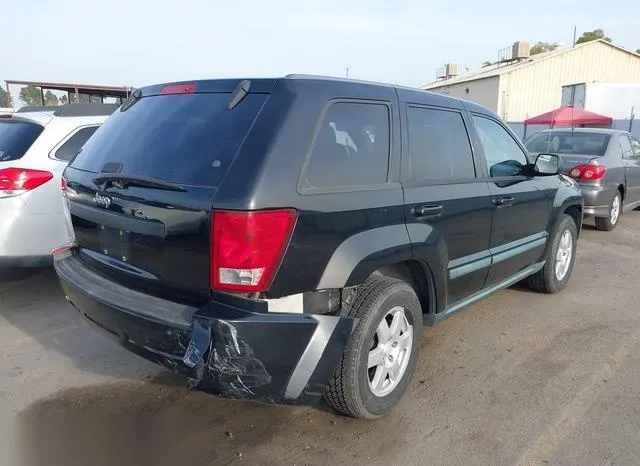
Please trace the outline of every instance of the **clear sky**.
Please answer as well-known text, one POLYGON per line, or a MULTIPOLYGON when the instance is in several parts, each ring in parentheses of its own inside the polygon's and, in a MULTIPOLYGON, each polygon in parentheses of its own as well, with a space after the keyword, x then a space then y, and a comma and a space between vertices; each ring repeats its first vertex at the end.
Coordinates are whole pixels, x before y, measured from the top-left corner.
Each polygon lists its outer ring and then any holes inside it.
POLYGON ((221 1, 217 0, 63 0, 48 2, 4 0, 0 14, 9 21, 2 21, 0 49, 0 80, 11 79, 138 86, 158 82, 220 77, 277 76, 295 72, 344 76, 348 65, 351 77, 417 86, 434 80, 436 68, 447 62, 457 63, 459 71, 477 67, 484 61, 497 59, 498 50, 518 40, 557 42, 570 45, 575 25, 579 32, 601 28, 618 44, 633 50, 640 48, 640 0, 538 0, 534 2, 498 0, 467 0, 431 2, 424 0, 326 0, 322 1, 256 0, 221 1))

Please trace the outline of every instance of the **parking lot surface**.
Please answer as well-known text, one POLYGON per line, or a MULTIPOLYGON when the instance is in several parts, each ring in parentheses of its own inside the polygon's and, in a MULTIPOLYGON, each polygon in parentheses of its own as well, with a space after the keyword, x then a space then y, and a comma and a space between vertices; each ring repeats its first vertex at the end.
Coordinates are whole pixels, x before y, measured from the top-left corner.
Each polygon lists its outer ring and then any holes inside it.
POLYGON ((401 404, 389 416, 373 422, 339 417, 324 409, 273 406, 223 399, 186 389, 184 380, 134 356, 93 330, 66 302, 51 271, 0 283, 0 345, 4 356, 0 362, 0 434, 3 465, 90 465, 327 464, 621 464, 639 464, 640 452, 640 212, 630 212, 612 233, 595 231, 589 218, 580 238, 576 268, 568 288, 557 296, 538 295, 519 286, 502 292, 435 327, 427 328, 415 377, 401 404))

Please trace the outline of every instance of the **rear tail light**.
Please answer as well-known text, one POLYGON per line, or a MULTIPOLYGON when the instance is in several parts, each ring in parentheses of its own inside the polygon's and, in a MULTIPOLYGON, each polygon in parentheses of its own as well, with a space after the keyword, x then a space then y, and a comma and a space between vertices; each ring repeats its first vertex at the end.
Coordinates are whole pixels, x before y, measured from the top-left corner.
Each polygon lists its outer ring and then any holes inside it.
POLYGON ((582 180, 599 180, 605 175, 607 170, 604 166, 592 164, 588 164, 584 165, 580 165, 575 167, 569 171, 569 175, 574 178, 582 180))
POLYGON ((53 174, 49 172, 45 171, 17 168, 0 169, 0 198, 16 196, 27 192, 40 186, 53 178, 53 174))
POLYGON ((52 250, 52 254, 54 261, 63 259, 72 256, 77 245, 74 241, 69 243, 65 244, 55 248, 52 250))
POLYGON ((248 212, 214 211, 212 217, 211 242, 211 288, 216 290, 242 292, 262 292, 269 288, 290 240, 296 221, 296 211, 287 209, 279 210, 248 212))

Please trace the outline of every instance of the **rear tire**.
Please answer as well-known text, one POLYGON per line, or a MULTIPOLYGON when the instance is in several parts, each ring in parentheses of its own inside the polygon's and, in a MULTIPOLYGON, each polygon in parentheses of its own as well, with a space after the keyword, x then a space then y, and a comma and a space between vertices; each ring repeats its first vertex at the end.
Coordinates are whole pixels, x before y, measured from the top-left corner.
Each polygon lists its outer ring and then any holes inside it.
POLYGON ((359 319, 347 345, 341 362, 335 372, 324 395, 327 403, 337 411, 352 417, 371 419, 377 418, 389 412, 400 400, 406 390, 415 371, 421 340, 423 322, 420 303, 412 287, 400 280, 383 277, 372 277, 359 287, 351 305, 348 305, 346 316, 359 319))
POLYGON ((622 215, 622 201, 621 192, 617 191, 609 207, 609 217, 595 217, 595 225, 598 230, 605 231, 610 231, 614 229, 618 223, 621 215, 622 215))
POLYGON ((535 291, 545 293, 556 293, 565 288, 571 276, 573 270, 575 259, 577 240, 577 227, 572 217, 564 213, 561 217, 551 240, 552 242, 546 254, 544 267, 535 274, 528 277, 527 282, 530 288, 535 291))

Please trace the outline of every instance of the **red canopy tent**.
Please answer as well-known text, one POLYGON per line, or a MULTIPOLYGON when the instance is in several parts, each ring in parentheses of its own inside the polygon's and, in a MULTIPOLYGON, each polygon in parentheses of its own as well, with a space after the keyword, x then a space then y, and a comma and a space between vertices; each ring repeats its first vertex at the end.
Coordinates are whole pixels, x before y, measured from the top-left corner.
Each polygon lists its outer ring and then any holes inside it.
POLYGON ((611 117, 605 116, 578 108, 570 106, 564 106, 554 110, 528 119, 524 121, 525 129, 525 137, 527 125, 551 125, 549 127, 569 125, 611 125, 613 121, 611 117))

